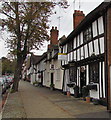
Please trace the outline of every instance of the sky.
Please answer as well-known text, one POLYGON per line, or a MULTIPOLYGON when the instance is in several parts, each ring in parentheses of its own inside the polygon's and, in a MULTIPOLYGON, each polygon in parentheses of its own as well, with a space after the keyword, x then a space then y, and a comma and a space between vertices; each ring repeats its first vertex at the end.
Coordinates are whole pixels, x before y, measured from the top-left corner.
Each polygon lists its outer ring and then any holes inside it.
MULTIPOLYGON (((52 15, 49 20, 51 21, 49 22, 50 28, 48 32, 50 35, 50 30, 52 27, 53 26, 58 28, 59 32, 59 38, 61 38, 64 34, 66 37, 72 32, 73 28, 73 16, 74 10, 79 10, 83 11, 85 15, 86 15, 92 11, 94 9, 105 0, 68 0, 68 4, 71 5, 66 9, 64 10, 57 6, 53 11, 57 14, 54 14, 52 15)), ((2 36, 0 31, 0 58, 4 56, 5 57, 7 56, 8 50, 6 48, 5 42, 4 42, 7 37, 8 32, 3 35, 2 36)), ((45 45, 41 47, 40 50, 33 50, 34 54, 36 55, 40 55, 47 51, 47 44, 49 43, 45 42, 44 44, 45 45)))

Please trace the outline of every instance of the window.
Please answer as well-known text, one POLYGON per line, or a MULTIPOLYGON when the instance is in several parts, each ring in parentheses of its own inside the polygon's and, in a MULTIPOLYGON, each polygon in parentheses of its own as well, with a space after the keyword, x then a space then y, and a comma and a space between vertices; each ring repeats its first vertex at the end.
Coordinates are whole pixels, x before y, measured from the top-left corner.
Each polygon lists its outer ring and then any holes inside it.
POLYGON ((68 44, 68 51, 69 53, 72 49, 73 51, 73 41, 70 41, 68 44))
POLYGON ((76 72, 76 67, 70 67, 69 72, 70 78, 70 82, 76 82, 76 74, 77 70, 76 72))
POLYGON ((98 83, 99 81, 99 63, 92 63, 92 65, 91 63, 89 67, 90 71, 89 73, 90 75, 90 82, 98 83))
POLYGON ((91 27, 90 27, 84 31, 84 42, 90 41, 92 39, 91 32, 91 27))

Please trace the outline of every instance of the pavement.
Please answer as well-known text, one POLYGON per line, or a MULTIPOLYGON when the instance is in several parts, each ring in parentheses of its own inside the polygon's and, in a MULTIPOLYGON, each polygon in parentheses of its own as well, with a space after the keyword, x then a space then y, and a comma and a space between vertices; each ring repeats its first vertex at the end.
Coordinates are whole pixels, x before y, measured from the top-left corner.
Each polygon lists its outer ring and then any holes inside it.
POLYGON ((72 96, 67 96, 63 94, 62 93, 62 92, 56 90, 52 91, 50 89, 43 87, 35 87, 29 83, 25 81, 20 81, 19 90, 19 92, 9 94, 6 104, 4 106, 2 114, 2 118, 79 118, 77 119, 86 118, 107 118, 111 119, 111 113, 107 112, 106 107, 101 105, 93 105, 93 103, 92 102, 88 103, 85 103, 87 102, 80 99, 82 98, 75 98, 72 96))

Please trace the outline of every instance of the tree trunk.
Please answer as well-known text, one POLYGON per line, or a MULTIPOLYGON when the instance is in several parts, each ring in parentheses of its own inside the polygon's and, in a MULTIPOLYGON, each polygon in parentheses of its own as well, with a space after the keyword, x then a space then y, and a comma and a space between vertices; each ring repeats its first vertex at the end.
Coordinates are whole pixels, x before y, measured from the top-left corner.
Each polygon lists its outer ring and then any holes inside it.
POLYGON ((22 58, 20 58, 17 60, 17 64, 15 69, 14 78, 14 82, 12 88, 12 92, 17 92, 18 90, 20 78, 21 73, 22 69, 22 58))

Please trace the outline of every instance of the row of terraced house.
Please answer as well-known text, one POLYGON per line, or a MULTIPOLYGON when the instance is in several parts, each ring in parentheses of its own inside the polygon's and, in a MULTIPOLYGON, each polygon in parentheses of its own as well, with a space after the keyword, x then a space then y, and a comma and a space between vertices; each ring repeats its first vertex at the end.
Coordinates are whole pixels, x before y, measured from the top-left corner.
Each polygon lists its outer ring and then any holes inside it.
POLYGON ((101 100, 102 103, 107 105, 107 109, 111 111, 111 2, 103 2, 96 8, 86 16, 84 15, 83 11, 77 10, 75 10, 73 16, 73 20, 74 30, 66 37, 64 36, 59 39, 58 38, 59 32, 56 27, 52 27, 50 31, 50 45, 48 45, 48 47, 47 52, 40 56, 37 56, 32 54, 30 58, 28 58, 27 66, 25 66, 23 77, 27 77, 27 78, 31 83, 32 85, 36 80, 41 85, 50 88, 52 84, 54 88, 60 90, 64 93, 69 92, 73 95, 75 94, 75 97, 82 97, 83 95, 83 88, 86 88, 85 87, 89 89, 89 95, 91 98, 101 100), (76 88, 74 92, 74 87, 76 88), (77 92, 79 93, 77 96, 77 92))

